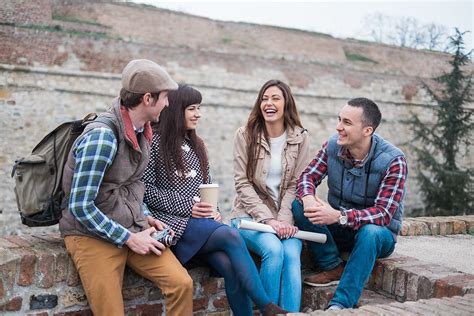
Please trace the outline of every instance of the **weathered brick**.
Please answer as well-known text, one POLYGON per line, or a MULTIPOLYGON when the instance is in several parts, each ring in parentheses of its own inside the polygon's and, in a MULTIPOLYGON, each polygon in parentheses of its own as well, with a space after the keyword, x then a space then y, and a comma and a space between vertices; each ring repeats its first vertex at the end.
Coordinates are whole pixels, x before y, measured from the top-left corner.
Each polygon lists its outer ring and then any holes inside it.
POLYGON ((216 278, 208 278, 207 280, 203 280, 202 284, 201 282, 202 289, 202 293, 204 296, 208 296, 214 294, 216 294, 218 291, 219 290, 217 280, 216 278))
POLYGON ((435 281, 428 278, 429 277, 421 276, 418 280, 418 291, 417 295, 418 299, 427 299, 433 297, 434 293, 435 281))
POLYGON ((4 299, 3 298, 5 295, 5 290, 3 285, 3 281, 0 277, 0 299, 4 299))
POLYGON ((28 286, 34 283, 33 282, 33 281, 35 273, 36 255, 30 253, 28 254, 24 254, 21 259, 20 264, 20 271, 18 280, 17 284, 21 286, 28 286))
POLYGON ((474 217, 470 218, 466 217, 467 218, 464 218, 466 225, 466 233, 473 235, 474 235, 474 217))
POLYGON ((47 312, 39 312, 37 313, 29 313, 25 315, 27 316, 47 316, 50 314, 47 312))
POLYGON ((10 241, 4 238, 0 238, 0 249, 5 249, 18 248, 19 246, 17 244, 13 243, 10 241))
POLYGON ((334 286, 330 287, 326 287, 320 290, 318 296, 318 300, 316 306, 319 309, 325 309, 332 298, 333 298, 336 288, 337 287, 334 286))
POLYGON ((155 287, 152 287, 149 291, 148 297, 148 301, 156 301, 163 300, 164 298, 163 294, 162 294, 161 290, 155 287))
POLYGON ((382 309, 388 312, 389 313, 394 313, 398 315, 411 316, 416 315, 415 313, 409 312, 405 309, 403 309, 394 305, 390 304, 386 305, 380 305, 380 304, 375 306, 382 309))
POLYGON ((219 309, 224 309, 229 308, 228 301, 227 302, 227 298, 224 294, 223 296, 219 296, 213 300, 212 305, 213 303, 213 306, 219 309))
POLYGON ((2 288, 4 292, 13 289, 14 283, 15 285, 15 281, 17 270, 17 260, 13 259, 11 260, 5 260, 5 262, 0 262, 0 280, 4 279, 3 280, 2 284, 2 288))
POLYGON ((372 272, 373 280, 373 288, 376 289, 382 289, 383 285, 383 265, 377 261, 376 262, 372 272))
POLYGON ((68 270, 68 264, 69 258, 68 253, 64 252, 62 253, 58 253, 56 256, 56 269, 54 277, 54 282, 63 282, 67 280, 68 270))
POLYGON ((392 265, 384 265, 383 274, 383 278, 382 282, 383 282, 382 286, 382 290, 390 294, 393 294, 394 284, 395 267, 392 265))
POLYGON ((156 304, 141 304, 126 308, 125 313, 128 316, 148 316, 161 315, 163 312, 163 305, 158 303, 156 304))
POLYGON ((71 287, 74 287, 80 284, 80 278, 78 273, 75 267, 74 263, 70 257, 68 257, 68 264, 67 273, 66 284, 71 287))
POLYGON ((364 305, 364 310, 375 313, 379 315, 395 316, 399 316, 399 314, 395 312, 391 312, 382 308, 381 306, 377 305, 366 305, 365 307, 364 305))
POLYGON ((93 316, 93 314, 91 310, 89 309, 85 309, 83 310, 70 311, 66 312, 55 313, 54 316, 93 316))
POLYGON ((417 221, 415 223, 415 233, 414 231, 415 236, 428 235, 432 234, 428 226, 425 222, 417 221))
POLYGON ((133 300, 139 298, 144 298, 145 291, 145 287, 143 286, 137 286, 139 287, 126 288, 122 289, 122 293, 124 301, 125 300, 133 300))
POLYGON ((38 279, 37 283, 38 287, 45 288, 49 288, 53 286, 54 282, 54 277, 55 269, 54 271, 55 264, 54 255, 50 253, 43 253, 39 255, 38 266, 38 274, 37 272, 38 279))
POLYGON ((443 236, 447 235, 447 223, 445 222, 440 222, 439 225, 439 235, 443 236))
POLYGON ((426 313, 426 309, 420 308, 416 306, 418 305, 414 302, 405 302, 403 303, 397 302, 389 304, 392 306, 394 306, 402 309, 405 311, 412 313, 416 315, 425 315, 426 313))
POLYGON ((459 306, 450 306, 449 302, 448 302, 444 299, 433 298, 428 300, 423 300, 423 304, 432 308, 436 310, 438 314, 451 315, 459 315, 458 313, 460 310, 459 306))
POLYGON ((409 224, 410 226, 409 222, 405 221, 404 221, 402 225, 401 233, 400 231, 401 236, 408 236, 409 224))
POLYGON ((123 283, 123 287, 131 287, 139 285, 142 285, 144 281, 143 277, 142 277, 136 273, 131 269, 127 267, 125 270, 124 274, 123 283))
POLYGON ((401 269, 397 269, 395 273, 394 295, 398 298, 404 300, 406 296, 407 276, 407 272, 401 269))
POLYGON ((77 305, 81 306, 85 306, 88 304, 86 295, 82 289, 69 289, 63 293, 61 297, 63 306, 65 307, 69 307, 77 305))
POLYGON ((193 299, 193 311, 207 310, 209 302, 209 299, 206 297, 200 297, 202 298, 197 298, 193 299))
POLYGON ((455 219, 453 222, 453 234, 465 234, 466 232, 466 225, 465 221, 459 220, 460 219, 455 219))
POLYGON ((23 236, 13 235, 9 235, 11 236, 6 236, 5 239, 20 247, 29 248, 32 246, 32 243, 23 236))
POLYGON ((22 298, 18 296, 19 297, 15 297, 0 305, 0 311, 17 311, 21 310, 22 304, 22 298))
POLYGON ((432 236, 433 235, 440 235, 440 226, 438 222, 436 221, 431 221, 427 223, 429 227, 432 236))
POLYGON ((442 301, 442 305, 445 307, 446 311, 446 315, 472 315, 473 313, 473 306, 472 304, 468 305, 463 302, 460 302, 456 303, 448 301, 447 301, 445 297, 442 301))
POLYGON ((413 273, 409 273, 407 274, 406 287, 406 295, 405 299, 409 301, 414 301, 418 299, 418 293, 419 279, 419 275, 413 273))
MULTIPOLYGON (((446 295, 443 296, 448 296, 463 295, 470 291, 474 289, 474 275, 470 274, 455 274, 449 275, 444 277, 437 281, 437 285, 441 287, 446 287, 446 295)), ((439 295, 435 297, 440 297, 439 295)))
POLYGON ((50 309, 56 307, 58 303, 58 297, 55 295, 46 294, 44 295, 34 295, 30 296, 30 310, 41 309, 50 309))

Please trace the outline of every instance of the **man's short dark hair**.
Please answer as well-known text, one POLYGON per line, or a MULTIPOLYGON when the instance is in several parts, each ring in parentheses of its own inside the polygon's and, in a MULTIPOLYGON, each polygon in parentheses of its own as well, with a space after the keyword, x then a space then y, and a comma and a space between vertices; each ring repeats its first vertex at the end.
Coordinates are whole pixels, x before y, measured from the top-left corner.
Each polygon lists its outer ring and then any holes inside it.
MULTIPOLYGON (((142 99, 145 94, 146 93, 136 93, 130 92, 122 88, 120 92, 120 104, 124 106, 129 109, 133 108, 139 105, 142 101, 142 99)), ((157 93, 151 93, 152 97, 154 98, 155 102, 155 104, 159 97, 159 92, 157 93)))
POLYGON ((381 113, 376 103, 369 99, 365 98, 355 98, 348 101, 348 104, 351 106, 362 108, 363 112, 362 122, 365 126, 369 126, 373 127, 374 132, 379 125, 382 117, 381 113))

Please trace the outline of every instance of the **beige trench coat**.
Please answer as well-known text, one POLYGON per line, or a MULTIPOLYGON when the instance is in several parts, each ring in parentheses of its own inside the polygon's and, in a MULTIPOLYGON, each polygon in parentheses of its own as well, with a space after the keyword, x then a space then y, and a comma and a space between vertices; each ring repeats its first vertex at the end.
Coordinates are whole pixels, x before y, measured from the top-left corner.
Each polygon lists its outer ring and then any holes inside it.
POLYGON ((309 136, 306 130, 300 127, 287 130, 287 140, 282 153, 282 179, 280 184, 279 199, 276 204, 267 191, 265 182, 271 158, 269 145, 263 136, 259 141, 261 148, 257 162, 254 179, 250 182, 246 175, 247 163, 247 148, 245 133, 245 128, 241 127, 237 131, 234 138, 233 158, 235 187, 237 194, 235 198, 232 213, 232 218, 251 216, 257 223, 271 219, 276 219, 283 222, 293 224, 293 218, 291 210, 291 204, 295 197, 297 181, 302 171, 306 168, 310 161, 309 142, 309 136))

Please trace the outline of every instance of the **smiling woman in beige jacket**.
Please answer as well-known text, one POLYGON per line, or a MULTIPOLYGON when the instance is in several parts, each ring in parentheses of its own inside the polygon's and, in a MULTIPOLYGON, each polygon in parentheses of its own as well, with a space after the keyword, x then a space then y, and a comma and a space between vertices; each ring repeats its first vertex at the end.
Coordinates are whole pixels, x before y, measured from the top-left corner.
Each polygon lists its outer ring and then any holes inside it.
POLYGON ((273 301, 287 310, 295 312, 299 311, 301 300, 301 283, 300 256, 302 245, 301 240, 292 237, 299 230, 294 226, 291 205, 295 197, 296 183, 299 176, 310 160, 308 134, 301 124, 292 93, 287 84, 277 80, 271 80, 263 84, 245 127, 238 128, 234 140, 234 177, 237 194, 232 213, 232 223, 235 227, 239 220, 250 220, 271 225, 278 235, 247 230, 239 230, 250 250, 262 258, 260 277, 267 293, 273 301))

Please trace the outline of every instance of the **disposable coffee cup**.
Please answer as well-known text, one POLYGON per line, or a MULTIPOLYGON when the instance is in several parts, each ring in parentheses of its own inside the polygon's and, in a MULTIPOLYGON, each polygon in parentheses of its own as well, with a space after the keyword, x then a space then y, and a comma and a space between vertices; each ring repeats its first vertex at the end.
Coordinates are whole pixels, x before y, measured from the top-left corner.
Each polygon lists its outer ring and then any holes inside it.
POLYGON ((219 185, 215 183, 213 184, 202 184, 199 186, 200 194, 201 199, 200 197, 201 202, 203 202, 211 204, 213 208, 213 213, 212 217, 216 217, 217 213, 218 194, 219 190, 219 185))

